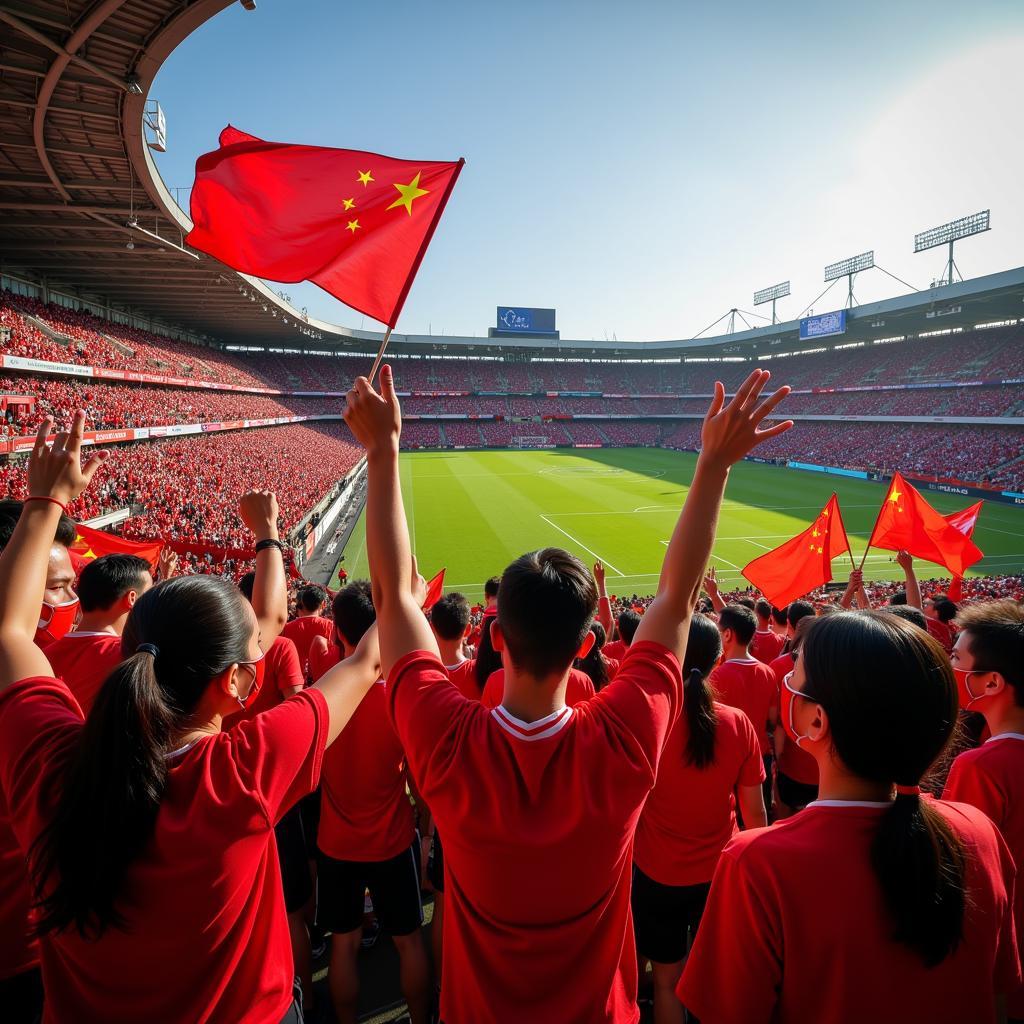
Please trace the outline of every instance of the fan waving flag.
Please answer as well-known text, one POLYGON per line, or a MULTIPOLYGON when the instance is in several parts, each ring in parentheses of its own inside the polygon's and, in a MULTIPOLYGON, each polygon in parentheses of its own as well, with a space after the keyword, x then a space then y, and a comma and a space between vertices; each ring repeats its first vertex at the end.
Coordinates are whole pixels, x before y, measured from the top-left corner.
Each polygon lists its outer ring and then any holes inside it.
POLYGON ((904 549, 914 556, 947 567, 954 576, 964 576, 965 570, 985 556, 962 529, 950 520, 956 517, 968 517, 974 509, 968 509, 947 519, 934 509, 919 492, 896 473, 878 515, 868 546, 897 551, 904 549))
POLYGON ((439 601, 443 595, 444 581, 446 569, 442 567, 442 570, 426 583, 426 595, 422 610, 425 612, 430 610, 439 601))
MULTIPOLYGON (((944 519, 967 537, 971 538, 981 512, 984 502, 980 501, 963 510, 945 515, 944 519)), ((947 595, 950 600, 957 602, 963 597, 963 575, 954 575, 947 595)))
POLYGON ((782 608, 832 579, 831 562, 833 558, 850 550, 837 496, 835 492, 810 527, 782 545, 750 562, 742 571, 743 576, 763 593, 774 606, 782 608))
POLYGON ((153 541, 139 542, 128 540, 107 532, 77 524, 75 540, 69 551, 81 561, 83 565, 107 554, 131 554, 145 559, 155 572, 160 554, 164 546, 163 541, 153 541))
POLYGON ((220 149, 198 157, 190 205, 193 228, 186 238, 188 244, 239 271, 286 284, 310 280, 345 304, 393 328, 464 162, 416 162, 360 151, 267 142, 228 126, 220 135, 220 149))

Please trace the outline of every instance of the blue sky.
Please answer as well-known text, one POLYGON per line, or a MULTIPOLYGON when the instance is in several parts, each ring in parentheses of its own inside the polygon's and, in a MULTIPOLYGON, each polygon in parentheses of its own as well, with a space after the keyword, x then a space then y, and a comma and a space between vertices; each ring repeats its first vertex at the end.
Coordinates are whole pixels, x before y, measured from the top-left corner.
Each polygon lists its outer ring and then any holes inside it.
MULTIPOLYGON (((877 263, 920 288, 942 273, 944 253, 912 254, 913 233, 990 206, 993 231, 959 245, 957 257, 965 278, 1024 264, 1024 211, 1019 184, 1024 157, 1018 106, 1024 91, 1024 6, 1015 0, 862 2, 855 5, 796 3, 550 0, 343 3, 339 0, 261 0, 251 14, 235 3, 183 43, 164 65, 151 92, 168 116, 168 152, 157 159, 168 187, 190 186, 197 155, 215 148, 218 132, 229 122, 262 138, 377 151, 409 159, 468 160, 397 327, 401 332, 485 335, 499 304, 554 306, 563 337, 645 340, 694 336, 733 305, 750 311, 753 290, 791 278, 793 297, 780 303, 780 316, 795 317, 822 291, 823 264, 875 248, 877 263)), ((309 284, 283 288, 314 315, 352 327, 378 327, 309 284)), ((869 301, 906 290, 877 270, 858 279, 857 299, 869 301)), ((839 284, 815 309, 842 306, 839 284)))

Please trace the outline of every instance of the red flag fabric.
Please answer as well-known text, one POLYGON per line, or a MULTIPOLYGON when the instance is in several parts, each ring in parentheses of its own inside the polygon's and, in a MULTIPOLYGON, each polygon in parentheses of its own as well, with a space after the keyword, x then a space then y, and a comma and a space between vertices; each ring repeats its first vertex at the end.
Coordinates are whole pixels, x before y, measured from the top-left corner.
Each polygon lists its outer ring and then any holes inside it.
POLYGON ((920 493, 896 473, 878 515, 868 546, 897 551, 904 549, 914 556, 947 567, 954 576, 963 576, 967 568, 983 558, 983 554, 964 533, 933 508, 920 493))
POLYGON ((309 280, 354 309, 394 328, 416 273, 464 162, 409 161, 361 151, 267 142, 228 126, 220 135, 220 149, 198 157, 190 204, 193 227, 185 241, 239 271, 286 284, 309 280))
POLYGON ((850 549, 837 496, 834 492, 829 501, 812 524, 804 531, 780 546, 750 562, 742 571, 743 576, 756 587, 777 607, 783 607, 820 586, 832 580, 831 560, 850 549))
MULTIPOLYGON (((974 529, 977 523, 984 502, 980 501, 963 510, 945 515, 943 518, 967 537, 972 537, 974 529)), ((947 596, 951 601, 959 602, 963 594, 963 576, 954 574, 947 596)))
POLYGON ((82 566, 104 555, 115 553, 136 555, 147 560, 155 572, 159 557, 164 545, 162 541, 135 542, 97 529, 78 524, 76 538, 70 550, 71 554, 81 559, 82 566))
POLYGON ((422 611, 428 611, 443 597, 444 580, 446 569, 442 567, 442 570, 426 583, 426 596, 422 611))

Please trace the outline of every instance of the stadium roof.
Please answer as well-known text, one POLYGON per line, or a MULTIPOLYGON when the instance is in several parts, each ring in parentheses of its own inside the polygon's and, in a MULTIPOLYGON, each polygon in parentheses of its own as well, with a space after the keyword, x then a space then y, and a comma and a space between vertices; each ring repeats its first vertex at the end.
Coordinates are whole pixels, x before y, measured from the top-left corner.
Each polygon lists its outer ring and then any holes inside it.
MULTIPOLYGON (((148 147, 143 120, 149 88, 162 63, 181 41, 234 0, 0 0, 0 257, 0 270, 45 282, 51 288, 226 344, 366 351, 376 347, 380 333, 354 330, 307 317, 267 286, 181 244, 190 224, 163 184, 148 147)), ((828 340, 829 345, 1024 318, 1024 267, 853 308, 845 335, 828 340)), ((798 321, 716 337, 644 342, 393 335, 395 352, 479 354, 496 352, 606 358, 666 358, 781 353, 809 345, 799 341, 798 321)))

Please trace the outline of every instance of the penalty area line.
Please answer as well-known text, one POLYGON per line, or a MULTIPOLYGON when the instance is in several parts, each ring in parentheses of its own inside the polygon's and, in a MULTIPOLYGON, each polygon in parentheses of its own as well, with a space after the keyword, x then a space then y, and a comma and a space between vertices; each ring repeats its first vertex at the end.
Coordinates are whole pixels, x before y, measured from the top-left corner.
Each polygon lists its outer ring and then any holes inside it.
POLYGON ((557 530, 567 537, 579 547, 586 551, 606 566, 614 571, 620 578, 625 575, 607 560, 581 542, 571 534, 553 522, 545 515, 541 513, 540 518, 550 526, 557 530))

